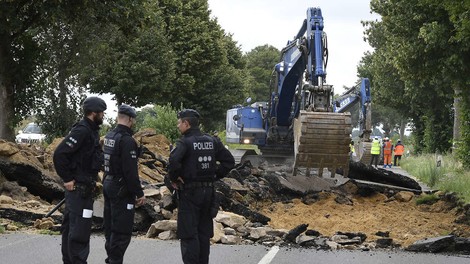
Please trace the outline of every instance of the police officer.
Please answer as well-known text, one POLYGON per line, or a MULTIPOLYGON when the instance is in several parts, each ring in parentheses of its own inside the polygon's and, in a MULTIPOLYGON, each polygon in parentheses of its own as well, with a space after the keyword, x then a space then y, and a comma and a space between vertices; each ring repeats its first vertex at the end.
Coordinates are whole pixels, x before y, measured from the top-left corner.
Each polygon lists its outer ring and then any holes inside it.
POLYGON ((101 168, 102 164, 102 153, 99 141, 99 127, 103 122, 104 112, 107 108, 106 104, 101 98, 95 97, 87 97, 83 103, 84 118, 73 126, 70 132, 57 147, 53 155, 53 161, 57 174, 62 178, 65 188, 65 208, 62 226, 62 258, 64 263, 87 263, 87 258, 89 254, 89 243, 91 231, 93 202, 93 193, 95 189, 98 178, 98 172, 101 168))
POLYGON ((138 159, 139 153, 137 144, 132 135, 133 133, 131 129, 136 121, 136 112, 132 107, 123 104, 118 108, 117 127, 106 135, 104 139, 104 195, 105 203, 104 210, 105 248, 108 256, 105 263, 123 263, 123 257, 131 239, 135 212, 135 206, 139 206, 143 204, 145 200, 138 173, 138 159))
POLYGON ((201 133, 199 126, 200 113, 191 109, 185 109, 178 113, 178 122, 177 126, 182 136, 177 142, 176 146, 169 155, 169 175, 173 185, 178 191, 178 206, 177 235, 181 242, 182 261, 187 264, 191 263, 204 264, 209 262, 210 239, 213 235, 213 217, 217 215, 218 206, 215 202, 213 182, 224 177, 234 166, 234 158, 218 138, 201 133))

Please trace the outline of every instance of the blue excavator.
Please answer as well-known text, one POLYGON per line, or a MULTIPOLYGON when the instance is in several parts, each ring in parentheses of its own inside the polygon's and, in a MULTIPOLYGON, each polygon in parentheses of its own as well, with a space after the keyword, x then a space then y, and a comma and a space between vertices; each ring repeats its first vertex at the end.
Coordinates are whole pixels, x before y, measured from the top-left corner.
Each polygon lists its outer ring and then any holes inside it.
MULTIPOLYGON (((332 176, 339 167, 343 170, 343 176, 347 176, 349 168, 351 133, 351 114, 347 111, 355 104, 361 101, 361 120, 363 128, 363 138, 369 140, 370 131, 370 87, 368 79, 362 79, 360 89, 354 87, 335 100, 333 86, 326 84, 326 69, 328 58, 327 39, 324 30, 324 23, 321 8, 308 8, 307 17, 295 37, 282 49, 280 62, 275 65, 271 82, 271 91, 269 101, 252 103, 247 99, 248 104, 235 106, 227 111, 226 130, 228 143, 253 144, 258 146, 262 157, 292 157, 293 167, 293 175, 297 174, 299 170, 304 170, 307 177, 315 168, 318 176, 322 176, 324 169, 328 169, 332 176)), ((242 159, 248 157, 247 153, 240 152, 235 155, 242 159)), ((367 146, 359 146, 359 152, 367 152, 367 146)))

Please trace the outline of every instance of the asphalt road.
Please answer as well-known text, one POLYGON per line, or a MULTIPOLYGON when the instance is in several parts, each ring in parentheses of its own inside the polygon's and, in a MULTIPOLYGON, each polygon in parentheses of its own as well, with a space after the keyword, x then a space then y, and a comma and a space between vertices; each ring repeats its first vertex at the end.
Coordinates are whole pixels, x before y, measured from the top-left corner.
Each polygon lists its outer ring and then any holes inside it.
MULTIPOLYGON (((420 264, 466 264, 470 263, 470 256, 450 256, 435 254, 412 253, 400 251, 348 251, 344 250, 338 251, 319 251, 312 249, 305 249, 282 247, 267 247, 260 245, 241 245, 233 246, 216 244, 211 246, 210 263, 231 264, 282 264, 301 263, 306 264, 310 263, 359 264, 378 264, 382 263, 403 264, 407 263, 420 264)), ((60 245, 61 241, 60 236, 43 235, 19 233, 0 234, 0 264, 18 264, 29 263, 40 264, 61 263, 60 245)), ((125 256, 124 263, 138 264, 157 263, 163 263, 167 264, 182 263, 178 241, 164 241, 153 239, 133 238, 125 256)), ((103 263, 106 256, 104 248, 104 238, 100 236, 93 236, 91 240, 91 251, 88 260, 89 264, 103 263)))

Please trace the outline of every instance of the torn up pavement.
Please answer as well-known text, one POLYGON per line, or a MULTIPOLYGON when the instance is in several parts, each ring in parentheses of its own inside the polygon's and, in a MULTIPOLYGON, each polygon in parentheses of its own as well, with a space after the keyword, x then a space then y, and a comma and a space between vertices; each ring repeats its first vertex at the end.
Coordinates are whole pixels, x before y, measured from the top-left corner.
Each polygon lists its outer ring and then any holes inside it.
MULTIPOLYGON (((373 169, 359 163, 350 165, 350 178, 344 178, 339 174, 322 178, 302 175, 292 176, 283 164, 274 165, 260 164, 253 166, 248 162, 239 165, 224 179, 216 183, 217 197, 220 203, 220 212, 214 220, 215 234, 212 239, 213 243, 236 244, 259 243, 265 245, 284 245, 326 249, 342 249, 408 248, 425 251, 446 252, 452 250, 463 252, 470 236, 470 206, 461 204, 453 194, 436 192, 439 199, 430 204, 416 205, 416 198, 423 195, 418 183, 389 171, 373 169), (444 234, 451 236, 455 247, 426 246, 410 246, 424 239, 438 240, 444 234)), ((51 154, 59 139, 45 149, 0 141, 0 223, 10 230, 28 228, 59 229, 62 216, 61 208, 46 219, 42 219, 63 197, 62 182, 55 172, 51 162, 51 154)), ((138 132, 135 137, 148 149, 140 159, 139 172, 148 203, 136 210, 134 229, 139 234, 160 239, 175 239, 176 217, 177 210, 170 192, 163 183, 169 152, 169 142, 164 136, 156 134, 152 129, 138 132)), ((99 196, 94 205, 94 219, 96 231, 100 232, 101 228, 103 200, 99 196)))

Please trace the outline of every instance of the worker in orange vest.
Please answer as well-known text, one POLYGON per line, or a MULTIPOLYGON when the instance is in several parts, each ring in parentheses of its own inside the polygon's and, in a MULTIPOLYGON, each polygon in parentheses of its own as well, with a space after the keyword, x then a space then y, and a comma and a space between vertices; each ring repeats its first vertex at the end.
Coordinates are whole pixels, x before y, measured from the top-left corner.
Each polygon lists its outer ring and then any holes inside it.
POLYGON ((391 163, 393 145, 392 144, 388 137, 387 137, 383 140, 385 141, 383 145, 384 163, 383 169, 384 168, 386 168, 387 164, 391 169, 392 165, 392 161, 391 163))
POLYGON ((402 144, 400 139, 398 139, 396 146, 395 144, 394 153, 394 166, 400 166, 399 164, 401 160, 401 156, 403 155, 404 151, 404 145, 402 144))

